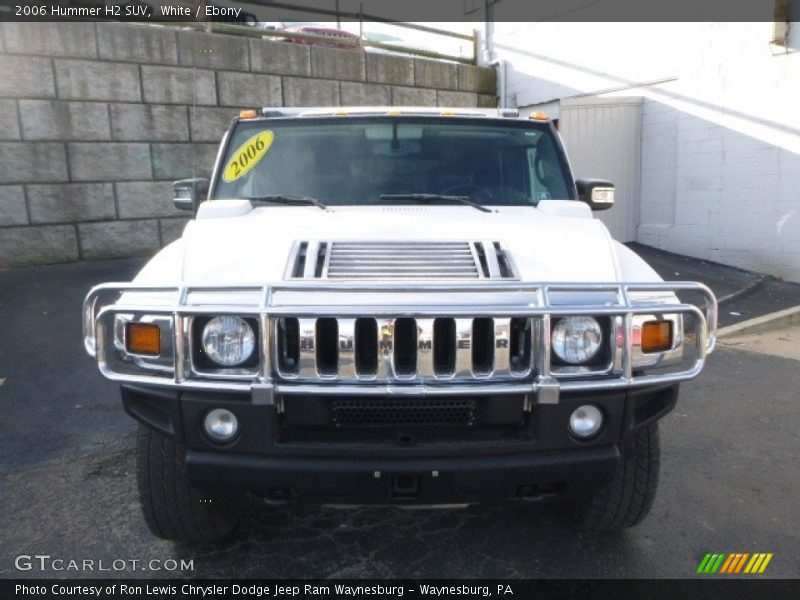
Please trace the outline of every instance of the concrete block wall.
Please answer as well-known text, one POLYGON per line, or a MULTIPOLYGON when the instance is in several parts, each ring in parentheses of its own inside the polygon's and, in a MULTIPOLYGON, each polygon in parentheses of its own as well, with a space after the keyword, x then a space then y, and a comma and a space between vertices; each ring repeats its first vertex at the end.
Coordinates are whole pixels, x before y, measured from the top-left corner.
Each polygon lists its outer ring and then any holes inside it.
POLYGON ((496 106, 496 83, 493 69, 414 59, 137 24, 76 22, 72 23, 0 23, 0 267, 151 254, 180 235, 187 217, 171 205, 171 182, 182 177, 209 176, 222 134, 239 109, 265 106, 368 105, 496 106))

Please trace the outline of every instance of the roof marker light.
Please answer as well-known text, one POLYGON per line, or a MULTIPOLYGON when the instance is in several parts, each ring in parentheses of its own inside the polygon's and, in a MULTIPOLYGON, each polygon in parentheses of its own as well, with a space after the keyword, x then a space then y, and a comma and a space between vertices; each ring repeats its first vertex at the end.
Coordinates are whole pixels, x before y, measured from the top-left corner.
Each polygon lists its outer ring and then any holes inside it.
POLYGON ((543 112, 537 111, 530 114, 529 118, 532 120, 544 121, 548 121, 549 120, 549 116, 545 113, 543 112))
POLYGON ((257 113, 256 111, 251 109, 252 110, 244 110, 240 111, 239 116, 240 119, 252 119, 257 117, 257 113))

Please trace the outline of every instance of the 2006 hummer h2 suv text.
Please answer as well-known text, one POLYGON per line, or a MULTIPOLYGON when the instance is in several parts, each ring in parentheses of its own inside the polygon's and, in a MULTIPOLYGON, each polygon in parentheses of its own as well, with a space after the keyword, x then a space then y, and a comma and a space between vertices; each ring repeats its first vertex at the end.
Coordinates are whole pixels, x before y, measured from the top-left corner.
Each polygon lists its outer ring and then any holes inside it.
POLYGON ((195 213, 180 239, 161 250, 130 283, 107 283, 91 289, 84 304, 84 344, 106 378, 121 382, 123 406, 140 424, 137 451, 138 488, 147 525, 159 537, 190 541, 216 540, 231 532, 245 497, 279 501, 302 500, 334 504, 463 505, 498 499, 570 501, 568 512, 586 529, 601 531, 634 525, 648 513, 657 486, 659 463, 658 420, 675 405, 679 382, 697 376, 715 343, 716 301, 711 291, 699 283, 665 283, 639 256, 615 241, 591 212, 612 206, 614 186, 601 180, 574 180, 558 132, 544 115, 522 120, 514 110, 340 108, 244 110, 225 133, 211 178, 175 182, 174 203, 195 213))

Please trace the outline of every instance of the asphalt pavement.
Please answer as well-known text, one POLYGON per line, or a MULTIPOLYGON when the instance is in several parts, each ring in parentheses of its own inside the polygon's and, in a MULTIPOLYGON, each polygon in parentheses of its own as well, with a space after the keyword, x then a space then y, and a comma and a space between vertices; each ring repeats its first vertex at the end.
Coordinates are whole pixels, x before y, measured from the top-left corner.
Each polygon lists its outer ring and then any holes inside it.
POLYGON ((800 305, 800 284, 780 280, 771 276, 744 270, 701 259, 694 258, 672 253, 635 243, 626 244, 648 262, 665 281, 699 281, 709 286, 720 302, 719 325, 724 327, 780 310, 800 305))
MULTIPOLYGON (((83 353, 80 335, 80 304, 89 286, 102 281, 127 281, 143 264, 142 258, 0 270, 0 524, 0 577, 126 576, 273 577, 691 577, 706 552, 774 552, 766 577, 800 577, 800 474, 796 465, 800 428, 797 392, 800 388, 800 364, 795 360, 751 352, 735 347, 719 347, 699 379, 683 384, 677 408, 661 422, 662 468, 659 492, 648 520, 618 535, 593 537, 576 534, 553 507, 531 504, 508 504, 474 507, 465 510, 407 511, 391 508, 343 510, 298 506, 252 510, 228 541, 216 546, 181 545, 154 539, 144 526, 135 492, 133 453, 135 423, 122 411, 116 385, 101 378, 93 361, 83 353), (45 554, 66 559, 123 560, 190 560, 193 568, 168 572, 129 567, 119 572, 17 571, 13 561, 19 554, 45 554)), ((673 279, 692 279, 687 264, 702 272, 706 267, 662 257, 663 265, 647 257, 664 275, 673 268, 673 279)), ((760 278, 747 273, 724 294, 736 294, 760 278)), ((724 287, 707 274, 702 279, 720 294, 724 287)), ((755 294, 752 313, 764 312, 755 294)))

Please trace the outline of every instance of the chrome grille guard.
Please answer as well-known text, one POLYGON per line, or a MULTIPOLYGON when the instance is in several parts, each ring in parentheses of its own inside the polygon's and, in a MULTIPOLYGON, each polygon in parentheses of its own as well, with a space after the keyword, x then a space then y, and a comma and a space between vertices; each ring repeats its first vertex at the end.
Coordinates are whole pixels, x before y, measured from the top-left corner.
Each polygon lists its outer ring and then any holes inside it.
POLYGON ((183 388, 250 391, 266 390, 267 402, 271 403, 273 393, 362 394, 387 395, 449 395, 535 393, 537 403, 557 403, 559 391, 606 390, 675 382, 694 378, 703 368, 706 356, 715 347, 718 307, 711 289, 697 282, 619 283, 540 283, 500 282, 486 283, 336 282, 287 281, 265 286, 151 286, 132 283, 109 283, 95 286, 84 300, 83 317, 84 344, 87 352, 96 357, 101 374, 114 381, 183 388), (392 380, 329 377, 310 382, 283 377, 276 362, 275 327, 278 318, 315 319, 329 317, 349 323, 363 316, 378 319, 406 318, 429 321, 435 318, 492 318, 504 323, 511 319, 531 319, 531 368, 516 376, 504 372, 505 377, 434 378, 398 377, 392 380), (230 313, 259 319, 260 353, 258 372, 234 375, 198 373, 191 362, 191 318, 230 313), (551 366, 550 319, 570 315, 608 316, 613 318, 613 368, 601 373, 589 373, 581 377, 560 376, 551 366), (693 365, 678 372, 647 374, 635 373, 632 354, 634 320, 641 315, 689 314, 695 322, 693 341, 695 350, 693 365), (172 325, 172 367, 167 374, 118 369, 111 357, 114 351, 114 315, 170 316, 172 325), (703 308, 677 300, 676 292, 701 293, 704 303, 703 308))

